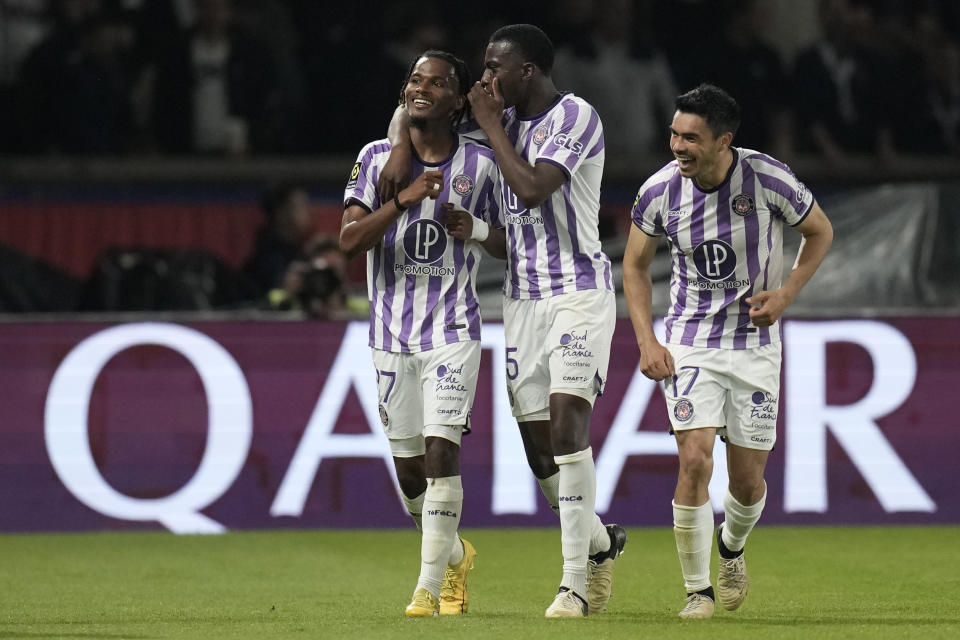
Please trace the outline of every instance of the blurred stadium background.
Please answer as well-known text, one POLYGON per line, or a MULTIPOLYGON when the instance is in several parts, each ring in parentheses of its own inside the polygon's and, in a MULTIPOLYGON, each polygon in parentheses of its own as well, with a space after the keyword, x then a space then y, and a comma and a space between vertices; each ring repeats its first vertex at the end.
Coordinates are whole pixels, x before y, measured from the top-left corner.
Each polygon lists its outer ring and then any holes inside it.
MULTIPOLYGON (((771 460, 766 524, 960 524, 956 476, 960 437, 953 401, 960 378, 960 5, 949 0, 685 0, 535 1, 491 7, 428 1, 326 3, 302 0, 0 0, 0 502, 0 532, 166 530, 183 533, 286 528, 407 527, 379 426, 366 338, 363 261, 345 262, 334 247, 346 177, 362 144, 384 136, 407 64, 429 46, 453 50, 479 71, 485 37, 500 24, 525 21, 541 25, 557 44, 556 81, 595 103, 604 119, 608 148, 601 217, 605 250, 619 264, 634 193, 645 177, 669 160, 666 131, 674 93, 705 79, 727 87, 744 105, 745 123, 737 142, 784 159, 814 192, 838 230, 832 253, 788 314, 779 444, 771 460), (261 252, 284 261, 269 281, 258 277, 251 258, 261 252)), ((641 376, 629 322, 621 306, 608 392, 597 404, 593 444, 599 472, 598 507, 608 518, 636 526, 667 526, 676 462, 658 389, 641 376)), ((538 500, 504 398, 499 291, 502 264, 483 262, 484 353, 472 436, 464 442, 465 527, 553 526, 553 516, 538 500)), ((666 301, 666 255, 656 266, 658 314, 666 301)))

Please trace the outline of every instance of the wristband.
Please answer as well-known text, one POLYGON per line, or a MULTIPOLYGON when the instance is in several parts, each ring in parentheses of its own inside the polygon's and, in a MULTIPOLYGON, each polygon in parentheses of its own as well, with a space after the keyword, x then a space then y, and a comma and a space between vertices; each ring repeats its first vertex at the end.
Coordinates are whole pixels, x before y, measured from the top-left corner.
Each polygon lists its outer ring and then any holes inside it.
POLYGON ((393 198, 393 202, 399 211, 404 212, 406 211, 408 207, 406 207, 402 206, 398 198, 398 194, 395 194, 393 198))
POLYGON ((484 220, 477 218, 473 218, 473 225, 470 239, 480 242, 486 240, 489 234, 489 225, 484 220))

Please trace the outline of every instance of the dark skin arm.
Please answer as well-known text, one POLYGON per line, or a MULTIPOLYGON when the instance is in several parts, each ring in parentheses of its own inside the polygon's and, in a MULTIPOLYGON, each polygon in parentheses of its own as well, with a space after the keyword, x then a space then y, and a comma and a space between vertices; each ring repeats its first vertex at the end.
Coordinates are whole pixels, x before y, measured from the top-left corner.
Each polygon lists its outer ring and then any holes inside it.
MULTIPOLYGON (((358 205, 350 205, 344 211, 339 239, 340 249, 351 259, 370 249, 381 241, 385 232, 404 212, 395 205, 392 198, 376 210, 368 214, 364 208, 358 205)), ((397 197, 403 207, 407 208, 429 197, 435 199, 440 191, 433 186, 443 183, 443 173, 439 171, 425 171, 411 185, 400 191, 397 197)))
POLYGON ((504 102, 499 86, 499 80, 495 77, 490 84, 491 92, 486 91, 478 81, 468 94, 474 118, 486 134, 495 153, 502 176, 524 207, 531 209, 540 205, 567 180, 566 174, 557 166, 546 162, 539 162, 532 166, 518 153, 509 139, 502 125, 504 102))
POLYGON ((411 169, 411 146, 409 134, 409 116, 404 108, 398 106, 395 111, 388 127, 388 136, 391 146, 391 151, 387 161, 382 170, 378 179, 377 189, 381 202, 387 202, 403 189, 410 183, 411 169))
MULTIPOLYGON (((454 237, 463 241, 468 241, 472 235, 474 217, 466 211, 455 209, 453 203, 443 203, 442 207, 444 211, 444 221, 447 231, 454 237)), ((506 259, 507 254, 505 229, 490 226, 488 237, 480 243, 489 255, 500 259, 506 259)))

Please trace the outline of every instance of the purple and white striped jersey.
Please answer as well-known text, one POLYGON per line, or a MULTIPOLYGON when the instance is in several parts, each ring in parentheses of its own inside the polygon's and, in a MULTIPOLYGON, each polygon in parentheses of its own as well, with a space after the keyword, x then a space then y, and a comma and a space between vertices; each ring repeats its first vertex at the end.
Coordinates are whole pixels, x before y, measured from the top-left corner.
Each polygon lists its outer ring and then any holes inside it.
MULTIPOLYGON (((462 341, 480 339, 481 319, 475 284, 482 247, 476 242, 464 242, 449 236, 443 223, 441 203, 449 202, 498 228, 503 227, 499 209, 499 172, 492 150, 460 135, 458 148, 443 163, 424 163, 413 153, 412 180, 426 170, 441 170, 444 175, 444 183, 438 197, 413 205, 388 228, 382 241, 367 252, 367 278, 370 313, 369 345, 373 348, 394 352, 419 352, 462 341)), ((392 149, 387 139, 366 144, 354 166, 344 194, 344 207, 356 203, 371 212, 381 207, 376 188, 377 179, 392 149)))
MULTIPOLYGON (((502 205, 508 245, 507 270, 504 283, 504 296, 517 299, 538 299, 579 290, 599 289, 614 290, 609 258, 602 251, 598 229, 600 188, 605 156, 603 128, 596 110, 584 100, 570 93, 562 95, 544 112, 529 118, 519 118, 513 106, 505 111, 503 122, 505 131, 519 153, 528 163, 549 162, 559 167, 569 179, 539 206, 529 210, 522 205, 505 180, 502 181, 502 205)), ((483 137, 483 131, 478 128, 467 135, 483 137)))
POLYGON ((710 348, 747 349, 781 341, 779 321, 769 328, 750 325, 749 307, 743 299, 763 290, 775 290, 781 286, 783 267, 782 233, 784 223, 794 226, 802 222, 814 206, 814 196, 794 175, 788 166, 764 154, 747 149, 733 148, 734 160, 727 177, 717 188, 702 191, 693 180, 682 176, 674 160, 647 180, 639 190, 632 212, 633 223, 646 234, 656 236, 666 234, 672 254, 672 273, 670 285, 670 306, 665 316, 666 338, 667 343, 710 348))

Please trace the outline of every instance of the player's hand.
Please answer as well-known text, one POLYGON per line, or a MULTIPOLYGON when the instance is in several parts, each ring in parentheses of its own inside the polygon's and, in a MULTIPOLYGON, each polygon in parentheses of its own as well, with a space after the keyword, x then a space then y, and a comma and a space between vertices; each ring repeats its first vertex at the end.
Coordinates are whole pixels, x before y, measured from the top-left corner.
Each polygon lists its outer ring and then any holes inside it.
POLYGON ((672 356, 668 349, 659 343, 655 342, 641 349, 641 359, 640 364, 642 373, 650 379, 657 381, 672 377, 675 373, 675 368, 672 356))
POLYGON ((430 170, 424 172, 419 176, 407 187, 398 194, 398 198, 403 205, 407 207, 420 202, 427 198, 436 199, 443 187, 443 172, 438 170, 430 170))
POLYGON ((443 220, 447 230, 450 235, 465 242, 471 238, 473 227, 473 216, 469 213, 463 210, 455 209, 454 203, 445 203, 441 205, 443 212, 443 220))
POLYGON ((499 80, 495 78, 485 86, 477 81, 469 92, 468 96, 474 118, 481 128, 486 129, 493 126, 499 126, 501 122, 504 108, 504 100, 499 87, 499 80))
POLYGON ((778 289, 773 291, 761 291, 748 298, 743 299, 746 303, 750 304, 749 314, 752 324, 757 327, 762 327, 771 326, 780 316, 788 304, 786 297, 782 290, 778 289))
POLYGON ((377 190, 381 203, 387 203, 403 189, 409 185, 411 173, 411 161, 409 147, 395 146, 391 148, 388 159, 379 176, 377 186, 377 190))

